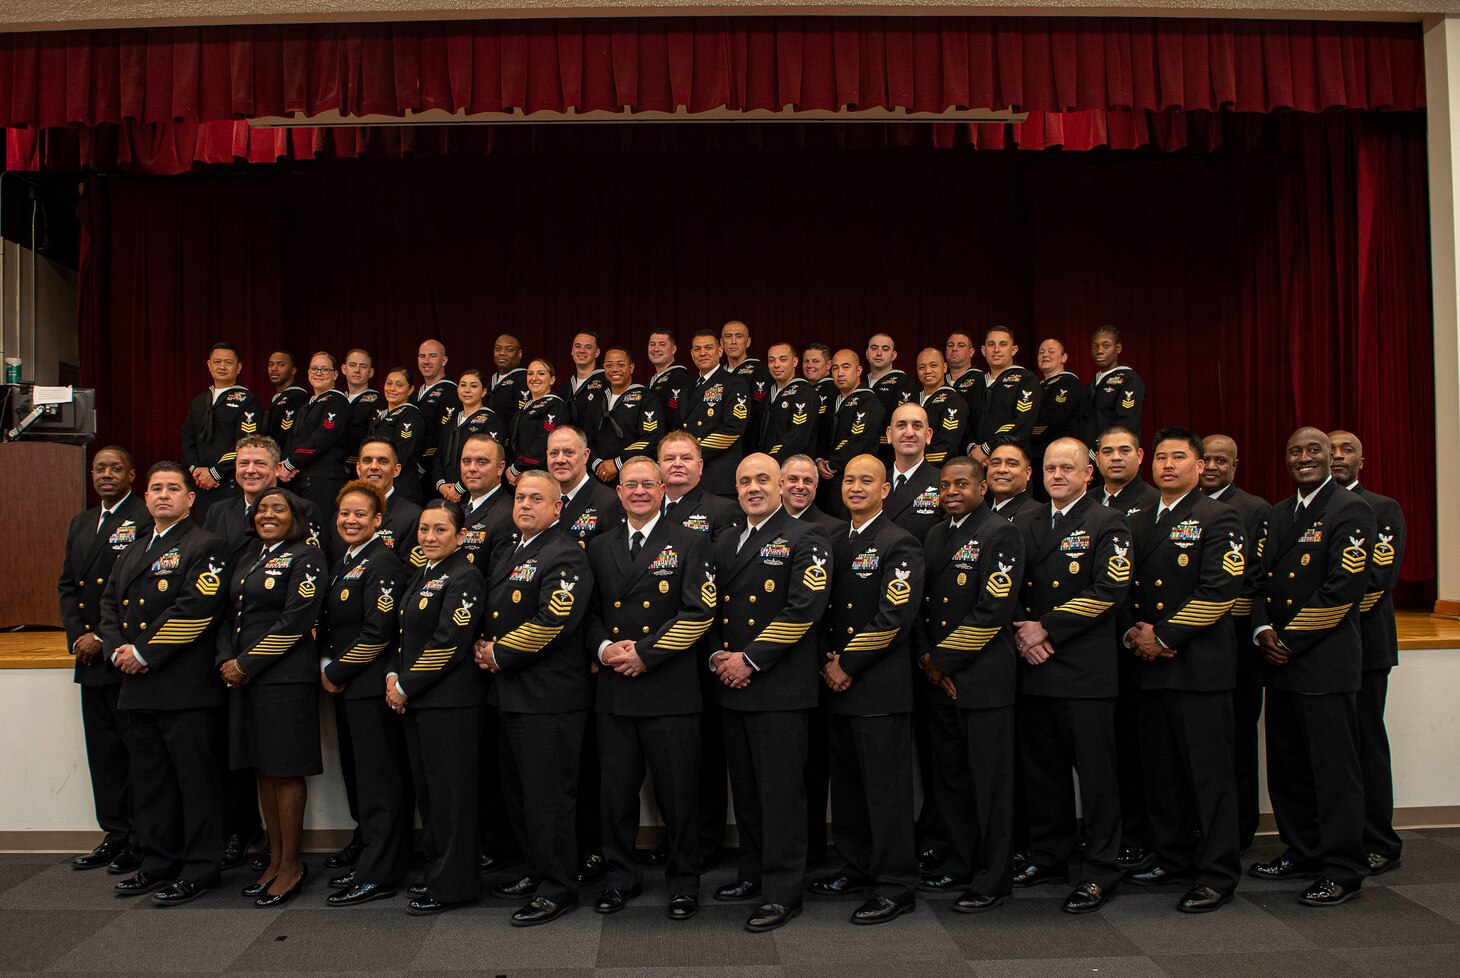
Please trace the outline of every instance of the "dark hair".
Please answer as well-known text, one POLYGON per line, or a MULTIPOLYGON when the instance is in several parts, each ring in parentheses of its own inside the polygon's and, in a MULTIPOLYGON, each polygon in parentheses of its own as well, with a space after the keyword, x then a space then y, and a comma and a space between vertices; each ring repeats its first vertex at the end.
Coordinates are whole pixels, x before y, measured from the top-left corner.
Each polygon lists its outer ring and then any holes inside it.
POLYGON ((1204 454, 1204 447, 1202 439, 1191 430, 1181 426, 1167 426, 1157 431, 1152 441, 1153 451, 1164 441, 1176 441, 1185 442, 1194 452, 1196 457, 1201 458, 1204 454))
POLYGON ((274 354, 278 354, 287 359, 291 368, 297 368, 297 362, 293 353, 287 350, 280 349, 273 351, 274 354))
POLYGON ((1011 343, 1016 343, 1016 338, 1014 332, 1011 327, 1000 325, 994 325, 985 330, 984 338, 985 342, 992 333, 1003 333, 1009 336, 1011 343))
POLYGON ((831 359, 833 352, 827 344, 815 342, 806 345, 802 352, 815 351, 820 353, 829 359, 831 359))
POLYGON ((371 500, 373 508, 373 515, 385 513, 386 499, 380 488, 373 483, 359 478, 346 483, 337 494, 335 499, 336 511, 340 508, 345 497, 351 494, 362 494, 371 500))
POLYGON ((595 345, 599 345, 599 335, 595 330, 585 329, 579 329, 572 335, 575 340, 577 336, 584 335, 588 336, 593 340, 595 345))
POLYGON ((1104 440, 1107 435, 1129 435, 1135 439, 1137 449, 1141 447, 1139 435, 1124 425, 1111 425, 1100 432, 1097 441, 1097 449, 1100 441, 1104 440))
POLYGON ((714 339, 717 345, 720 343, 720 337, 718 332, 710 329, 702 329, 695 332, 692 337, 692 342, 697 339, 706 337, 714 339))
POLYGON ((135 469, 135 460, 131 452, 127 449, 119 445, 113 444, 102 446, 92 457, 93 463, 97 455, 103 452, 112 452, 121 455, 127 467, 130 471, 135 469))
POLYGON ((471 376, 475 376, 482 387, 488 387, 486 376, 479 368, 472 367, 461 371, 458 376, 458 384, 462 377, 471 376))
POLYGON ((1109 324, 1105 324, 1092 331, 1091 335, 1092 339, 1096 336, 1103 334, 1109 334, 1116 344, 1121 344, 1122 340, 1120 330, 1114 326, 1109 324))
POLYGON ((986 476, 986 468, 984 464, 969 456, 964 455, 951 458, 945 461, 940 469, 940 473, 952 467, 961 466, 971 468, 977 480, 982 481, 986 476))
POLYGON ((395 373, 401 373, 406 379, 408 386, 414 386, 411 380, 412 375, 409 368, 402 366, 395 366, 386 372, 386 378, 395 373))
POLYGON ((522 346, 522 342, 519 336, 515 332, 505 330, 499 335, 499 339, 502 336, 510 337, 512 341, 518 344, 519 348, 522 346))
POLYGON ((604 348, 603 353, 606 362, 608 355, 616 351, 621 353, 632 363, 632 355, 626 345, 614 345, 604 348))
POLYGON ((537 356, 528 361, 528 366, 535 362, 540 363, 547 369, 550 376, 556 379, 556 370, 551 360, 544 356, 537 356))
POLYGON ((649 330, 648 337, 650 339, 657 335, 664 335, 677 349, 677 339, 673 331, 663 328, 649 330))
POLYGON ((311 529, 302 499, 289 490, 281 486, 275 486, 262 491, 254 502, 254 517, 246 531, 248 535, 257 537, 256 523, 260 504, 268 497, 276 495, 283 497, 291 515, 291 528, 282 542, 290 544, 305 540, 311 535, 311 529))
POLYGON ((225 341, 213 343, 209 349, 209 354, 220 351, 227 351, 233 353, 237 359, 242 359, 238 349, 233 343, 225 341))
POLYGON ((1011 434, 996 435, 990 442, 990 454, 1001 447, 1011 447, 1017 449, 1024 459, 1026 465, 1032 464, 1032 457, 1027 446, 1021 438, 1011 434))
POLYGON ((963 329, 954 329, 947 335, 950 339, 954 336, 963 336, 969 343, 972 347, 974 338, 973 334, 967 330, 963 329))
POLYGON ((451 502, 443 498, 437 498, 427 503, 422 509, 423 513, 435 510, 443 510, 452 524, 453 528, 458 531, 464 529, 464 513, 462 509, 457 503, 451 502))
POLYGON ((146 476, 145 486, 149 486, 154 475, 161 473, 169 473, 181 476, 183 484, 185 490, 191 492, 196 490, 189 470, 177 461, 165 460, 154 463, 148 470, 146 476))
POLYGON ((361 456, 366 445, 376 443, 385 445, 390 448, 392 457, 399 463, 399 457, 394 444, 389 438, 377 436, 366 436, 360 443, 357 449, 357 457, 361 456))
POLYGON ((490 444, 493 448, 498 462, 505 461, 505 452, 501 443, 489 434, 485 432, 480 432, 469 435, 462 443, 462 451, 468 445, 474 442, 485 442, 490 444))

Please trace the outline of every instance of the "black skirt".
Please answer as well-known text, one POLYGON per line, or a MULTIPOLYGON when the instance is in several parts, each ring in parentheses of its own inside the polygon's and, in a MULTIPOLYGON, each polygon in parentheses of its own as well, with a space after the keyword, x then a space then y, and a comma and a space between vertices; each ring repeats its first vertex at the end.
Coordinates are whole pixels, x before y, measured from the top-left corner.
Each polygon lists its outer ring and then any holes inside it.
POLYGON ((234 770, 255 769, 267 777, 306 777, 322 774, 319 709, 320 686, 312 683, 283 683, 262 685, 247 684, 229 692, 229 764, 234 770))

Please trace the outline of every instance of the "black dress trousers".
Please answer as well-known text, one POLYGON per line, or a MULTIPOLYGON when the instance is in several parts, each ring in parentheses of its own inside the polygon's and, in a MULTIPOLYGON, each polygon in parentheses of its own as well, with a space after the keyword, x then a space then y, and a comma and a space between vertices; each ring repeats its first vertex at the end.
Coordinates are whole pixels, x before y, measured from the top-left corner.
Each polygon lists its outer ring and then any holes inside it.
MULTIPOLYGON (((357 880, 389 886, 398 884, 406 876, 413 826, 414 792, 410 779, 410 755, 406 743, 405 720, 388 706, 383 697, 356 699, 336 698, 335 705, 338 713, 346 716, 351 735, 350 753, 359 793, 358 834, 364 847, 354 866, 357 880)), ((342 762, 346 751, 341 745, 342 762)))
POLYGON ((950 793, 947 806, 939 802, 951 840, 950 861, 945 860, 944 873, 958 879, 967 879, 971 890, 986 896, 1003 896, 1011 891, 1013 843, 1013 786, 1015 710, 1014 706, 979 709, 958 709, 954 711, 966 749, 965 758, 967 777, 960 790, 950 793))
POLYGON ((221 708, 177 710, 130 710, 126 726, 134 804, 134 825, 144 856, 141 871, 160 879, 189 881, 204 886, 218 885, 224 837, 222 768, 220 762, 221 708))
POLYGON ((1364 671, 1356 702, 1359 727, 1360 763, 1364 786, 1365 808, 1364 844, 1366 853, 1374 853, 1390 860, 1396 860, 1401 856, 1402 842, 1393 827, 1394 796, 1390 747, 1384 719, 1389 673, 1389 669, 1364 671))
POLYGON ((875 883, 875 893, 895 900, 911 893, 918 880, 912 813, 912 717, 908 713, 879 716, 831 716, 829 739, 830 784, 834 840, 850 877, 875 883))
POLYGON ((479 706, 446 708, 408 709, 405 715, 405 734, 423 827, 423 847, 426 863, 424 880, 431 898, 448 903, 475 900, 482 892, 477 801, 479 706))
POLYGON ((600 750, 601 801, 603 850, 608 869, 606 887, 625 891, 640 887, 644 871, 635 851, 640 819, 640 794, 647 770, 652 776, 656 801, 665 821, 668 857, 664 872, 669 893, 698 897, 700 860, 699 813, 700 714, 622 717, 599 712, 596 717, 600 750))
POLYGON ((801 905, 806 858, 806 817, 805 770, 807 758, 809 710, 753 712, 723 709, 726 750, 735 818, 739 833, 738 878, 761 884, 764 901, 792 907, 801 905))
POLYGON ((80 685, 83 731, 97 823, 105 833, 105 843, 132 845, 136 840, 133 824, 128 751, 126 737, 127 712, 117 708, 120 685, 80 685))
POLYGON ((503 792, 529 875, 542 881, 537 895, 562 903, 575 903, 578 897, 577 870, 576 792, 586 710, 554 714, 500 712, 503 792))

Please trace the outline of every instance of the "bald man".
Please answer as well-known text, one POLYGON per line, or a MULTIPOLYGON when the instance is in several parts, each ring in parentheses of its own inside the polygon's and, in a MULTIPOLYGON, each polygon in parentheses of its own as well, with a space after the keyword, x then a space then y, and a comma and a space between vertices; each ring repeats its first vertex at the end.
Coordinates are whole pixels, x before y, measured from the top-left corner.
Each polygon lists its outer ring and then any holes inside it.
POLYGON ((962 395, 946 382, 947 363, 942 353, 932 347, 923 349, 918 355, 916 365, 917 376, 922 388, 916 400, 926 413, 931 434, 931 439, 926 451, 927 461, 940 466, 965 443, 970 417, 968 402, 962 395))
POLYGON ((418 368, 421 378, 415 397, 415 403, 423 415, 424 427, 422 448, 418 460, 418 471, 423 478, 433 471, 446 418, 461 406, 456 386, 446 375, 448 359, 444 345, 437 339, 428 339, 419 345, 417 357, 418 368))
POLYGON ((750 394, 749 421, 744 439, 746 453, 764 450, 770 446, 761 444, 765 415, 774 382, 770 371, 760 359, 750 356, 751 337, 747 325, 740 320, 731 320, 723 325, 721 332, 721 343, 725 354, 727 370, 744 381, 750 394))
MULTIPOLYGON (((904 371, 896 367, 897 351, 892 337, 887 333, 876 333, 869 339, 866 353, 868 366, 867 385, 878 397, 886 417, 890 417, 895 408, 901 404, 917 400, 919 386, 904 371)), ((891 465, 892 453, 884 431, 880 436, 879 457, 885 465, 891 465)))
POLYGON ((1400 866, 1401 841, 1393 827, 1393 792, 1390 750, 1384 718, 1389 670, 1399 663, 1393 596, 1405 548, 1406 528, 1400 504, 1361 485, 1359 479, 1364 463, 1364 447, 1356 435, 1342 429, 1330 433, 1333 478, 1368 503, 1375 513, 1377 525, 1367 588, 1361 604, 1360 626, 1363 649, 1363 675, 1357 703, 1358 711, 1361 767, 1365 791, 1365 847, 1371 875, 1379 875, 1400 866))
POLYGON ((836 351, 832 363, 832 376, 839 393, 834 403, 827 455, 816 460, 821 482, 822 509, 834 516, 845 520, 848 516, 839 489, 841 476, 847 462, 860 454, 876 454, 885 425, 885 412, 877 395, 862 384, 863 369, 860 357, 849 348, 836 351))

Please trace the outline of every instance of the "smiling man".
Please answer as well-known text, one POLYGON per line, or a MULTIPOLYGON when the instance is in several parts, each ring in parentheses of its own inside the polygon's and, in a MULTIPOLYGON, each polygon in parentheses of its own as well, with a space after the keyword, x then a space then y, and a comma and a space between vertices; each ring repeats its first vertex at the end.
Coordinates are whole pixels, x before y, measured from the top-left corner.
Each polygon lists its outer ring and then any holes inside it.
POLYGON ((182 461, 188 466, 192 484, 196 487, 197 518, 201 521, 212 506, 235 494, 234 467, 234 445, 240 437, 259 433, 264 418, 257 398, 245 387, 238 383, 243 364, 238 351, 232 344, 219 342, 211 346, 206 364, 213 386, 194 398, 181 430, 182 461))
POLYGON ((772 345, 767 352, 767 365, 773 385, 766 408, 760 443, 767 454, 780 464, 793 455, 814 453, 819 413, 819 399, 810 382, 795 375, 799 361, 792 344, 781 342, 772 345))
POLYGON ((981 395, 982 403, 978 412, 979 420, 970 449, 972 457, 986 465, 995 437, 1002 435, 1011 435, 1025 444, 1029 444, 1040 409, 1042 398, 1042 388, 1038 375, 1014 362, 1019 349, 1011 328, 999 326, 988 329, 985 335, 982 351, 989 368, 981 395))
POLYGON ((1086 433, 1088 439, 1093 439, 1112 426, 1119 426, 1139 434, 1143 406, 1146 392, 1142 380, 1134 370, 1119 363, 1123 348, 1120 331, 1113 326, 1105 325, 1095 330, 1091 337, 1091 356, 1097 370, 1089 388, 1086 433))
POLYGON ((1025 508, 1038 508, 1040 504, 1028 489, 1032 473, 1030 456, 1023 443, 1009 436, 1000 436, 992 446, 987 468, 988 493, 984 500, 990 510, 1011 521, 1025 508))

